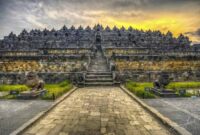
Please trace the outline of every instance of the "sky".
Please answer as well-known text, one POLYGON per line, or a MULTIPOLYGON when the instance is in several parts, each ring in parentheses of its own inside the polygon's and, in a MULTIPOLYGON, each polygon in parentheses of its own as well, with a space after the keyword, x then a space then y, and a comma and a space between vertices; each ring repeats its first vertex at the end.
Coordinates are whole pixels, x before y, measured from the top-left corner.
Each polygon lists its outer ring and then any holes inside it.
POLYGON ((76 27, 81 26, 85 27, 88 25, 92 27, 96 24, 102 24, 104 27, 108 25, 108 26, 112 27, 115 25, 119 28, 123 26, 127 28, 130 26, 137 29, 152 30, 159 30, 164 33, 171 31, 176 38, 181 32, 185 35, 190 37, 190 40, 194 43, 200 43, 200 0, 0 0, 0 39, 9 34, 11 31, 17 34, 19 34, 23 29, 27 29, 29 31, 32 29, 41 29, 41 30, 45 28, 50 29, 54 28, 59 30, 64 24, 69 28, 72 24, 76 27))

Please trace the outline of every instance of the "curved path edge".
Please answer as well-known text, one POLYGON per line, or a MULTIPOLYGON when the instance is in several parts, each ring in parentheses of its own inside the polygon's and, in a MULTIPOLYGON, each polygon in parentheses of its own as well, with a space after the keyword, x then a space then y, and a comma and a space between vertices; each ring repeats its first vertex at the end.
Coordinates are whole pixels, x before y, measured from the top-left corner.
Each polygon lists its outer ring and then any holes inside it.
POLYGON ((33 125, 34 123, 42 118, 54 108, 61 102, 68 97, 77 89, 78 89, 77 87, 73 87, 72 89, 62 96, 57 99, 47 110, 41 112, 31 119, 25 123, 17 129, 10 134, 11 135, 19 135, 25 131, 27 129, 33 125))
POLYGON ((186 129, 180 126, 179 125, 168 118, 164 116, 155 109, 152 107, 151 107, 145 103, 140 99, 137 97, 123 86, 124 85, 120 85, 120 88, 134 100, 138 103, 146 110, 161 122, 166 126, 171 129, 173 129, 174 132, 179 135, 192 135, 191 133, 186 130, 186 129))

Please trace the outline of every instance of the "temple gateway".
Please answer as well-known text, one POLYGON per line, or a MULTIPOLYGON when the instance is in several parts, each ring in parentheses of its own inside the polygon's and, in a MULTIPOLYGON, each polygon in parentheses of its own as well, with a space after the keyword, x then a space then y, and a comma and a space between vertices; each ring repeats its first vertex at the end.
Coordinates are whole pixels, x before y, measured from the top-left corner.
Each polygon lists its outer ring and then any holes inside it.
POLYGON ((50 30, 44 29, 43 31, 39 30, 32 30, 28 33, 25 29, 18 35, 16 35, 12 32, 2 40, 0 40, 0 84, 8 84, 23 83, 26 74, 31 71, 36 73, 48 83, 54 82, 59 82, 65 79, 69 79, 76 84, 87 86, 96 85, 111 85, 118 84, 128 79, 131 79, 135 81, 153 81, 159 74, 163 72, 167 74, 175 81, 200 80, 200 54, 200 49, 190 45, 190 39, 182 34, 176 38, 175 38, 171 32, 164 34, 159 31, 149 31, 138 30, 131 27, 127 29, 114 27, 112 29, 98 24, 92 28, 88 27, 84 28, 81 26, 77 28, 74 27, 68 28, 64 26, 59 30, 54 29, 50 30))

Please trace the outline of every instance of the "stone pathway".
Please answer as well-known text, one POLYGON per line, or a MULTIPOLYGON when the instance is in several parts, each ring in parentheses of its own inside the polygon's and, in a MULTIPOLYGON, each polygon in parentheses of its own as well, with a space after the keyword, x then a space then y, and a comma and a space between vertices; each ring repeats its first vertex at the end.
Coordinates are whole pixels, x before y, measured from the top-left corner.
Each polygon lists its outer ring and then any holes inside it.
POLYGON ((127 95, 118 87, 86 87, 84 88, 80 88, 62 102, 56 107, 47 115, 35 124, 24 133, 26 135, 36 135, 34 134, 43 135, 101 135, 99 134, 106 135, 167 135, 171 134, 163 125, 157 122, 157 120, 148 113, 139 105, 127 95))

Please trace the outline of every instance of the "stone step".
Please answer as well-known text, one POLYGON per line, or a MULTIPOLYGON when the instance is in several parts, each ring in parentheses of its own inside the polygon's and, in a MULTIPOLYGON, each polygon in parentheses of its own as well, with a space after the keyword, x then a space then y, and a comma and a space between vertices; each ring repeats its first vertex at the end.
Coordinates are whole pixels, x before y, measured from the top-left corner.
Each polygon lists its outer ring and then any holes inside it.
POLYGON ((89 66, 88 71, 93 72, 109 72, 109 69, 105 67, 105 68, 100 67, 98 68, 99 67, 91 68, 89 66))
POLYGON ((96 57, 94 57, 91 61, 88 72, 87 71, 85 82, 85 86, 112 86, 113 84, 113 82, 112 73, 110 72, 106 62, 106 59, 102 56, 100 52, 97 52, 96 57))
POLYGON ((89 68, 98 68, 96 67, 101 68, 107 68, 107 65, 102 63, 103 64, 94 64, 89 66, 89 68))
POLYGON ((87 75, 112 75, 112 73, 111 72, 107 72, 97 71, 95 72, 87 72, 87 75))
POLYGON ((94 68, 89 67, 89 71, 92 72, 109 72, 109 69, 106 67, 100 67, 96 66, 98 67, 92 67, 94 68))
POLYGON ((98 78, 112 78, 112 75, 86 75, 86 78, 91 78, 89 79, 98 78))
POLYGON ((111 74, 111 72, 109 72, 110 71, 105 69, 105 70, 89 70, 89 72, 86 72, 90 74, 95 74, 96 73, 96 74, 104 74, 105 73, 105 74, 108 74, 108 73, 111 74), (89 72, 90 72, 90 73, 89 72))
POLYGON ((108 66, 104 64, 99 64, 97 65, 98 64, 92 65, 91 65, 88 67, 93 69, 94 68, 104 68, 102 69, 108 68, 108 66))
POLYGON ((86 81, 85 86, 112 86, 114 84, 111 82, 87 82, 86 81))
POLYGON ((106 63, 106 61, 99 60, 95 60, 90 63, 92 64, 97 64, 102 63, 106 63))
POLYGON ((88 82, 113 82, 113 79, 111 78, 91 78, 93 79, 89 78, 86 78, 85 81, 88 82))

